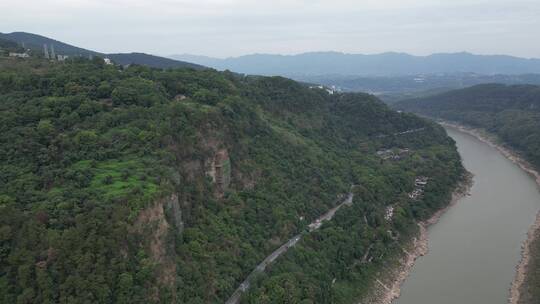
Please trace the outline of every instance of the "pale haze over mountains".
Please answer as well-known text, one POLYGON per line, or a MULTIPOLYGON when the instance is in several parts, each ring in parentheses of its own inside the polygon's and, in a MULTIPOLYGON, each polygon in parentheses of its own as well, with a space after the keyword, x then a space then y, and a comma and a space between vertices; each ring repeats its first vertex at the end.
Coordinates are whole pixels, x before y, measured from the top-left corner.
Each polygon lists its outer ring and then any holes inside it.
POLYGON ((505 56, 496 56, 476 55, 468 53, 438 54, 427 56, 417 56, 401 53, 386 53, 374 55, 350 54, 335 52, 315 52, 296 55, 279 55, 257 54, 224 59, 190 55, 174 55, 167 58, 138 52, 106 54, 78 47, 44 36, 23 32, 16 32, 7 34, 0 33, 0 42, 6 41, 14 42, 39 54, 43 52, 43 46, 54 47, 58 54, 73 56, 95 56, 106 57, 121 65, 137 64, 160 68, 171 68, 186 67, 196 69, 212 68, 248 74, 286 76, 302 82, 325 85, 341 91, 368 92, 379 96, 389 103, 402 99, 430 95, 434 93, 486 83, 521 84, 540 84, 540 60, 505 56))
POLYGON ((257 54, 231 58, 223 59, 189 55, 174 55, 169 57, 174 59, 191 62, 221 70, 229 70, 247 74, 270 75, 281 75, 291 77, 326 75, 396 76, 424 74, 439 74, 474 73, 490 75, 497 74, 517 74, 540 73, 540 59, 527 59, 508 56, 496 56, 476 55, 468 53, 436 54, 428 56, 414 56, 402 53, 385 53, 373 55, 353 54, 347 54, 335 52, 314 52, 287 56, 279 55, 257 54))
POLYGON ((359 54, 372 54, 392 51, 420 55, 466 51, 477 54, 505 54, 528 58, 540 57, 540 42, 532 37, 540 37, 540 1, 536 0, 344 0, 324 1, 291 0, 265 1, 239 0, 130 0, 60 0, 46 1, 0 1, 0 32, 23 31, 37 33, 102 53, 142 52, 163 55, 188 53, 222 58, 256 53, 293 54, 316 51, 336 51, 359 54))
POLYGON ((336 86, 350 91, 365 91, 378 94, 451 88, 495 81, 509 84, 538 82, 536 78, 518 75, 540 73, 540 60, 531 58, 540 58, 540 41, 531 37, 540 37, 540 0, 457 0, 453 1, 417 0, 341 0, 329 1, 283 0, 267 2, 243 0, 153 0, 108 0, 56 0, 45 3, 35 0, 17 2, 0 2, 0 31, 36 33, 97 54, 106 54, 120 64, 136 63, 160 68, 188 66, 193 63, 222 70, 227 69, 239 73, 286 76, 298 80, 336 86), (361 79, 357 77, 395 77, 390 81, 386 79, 361 79), (417 78, 416 75, 442 75, 454 75, 444 76, 417 78), (478 78, 476 74, 490 76, 478 78), (175 56, 170 54, 195 54, 175 56))
POLYGON ((43 45, 53 46, 58 54, 73 56, 95 56, 106 57, 121 65, 137 64, 160 68, 170 68, 187 67, 195 69, 202 69, 206 67, 248 74, 286 76, 300 81, 328 86, 343 91, 357 91, 368 92, 379 96, 389 103, 397 99, 428 95, 433 93, 485 83, 522 84, 540 84, 540 60, 505 56, 476 55, 468 53, 436 54, 428 56, 417 56, 401 53, 386 53, 373 55, 347 54, 336 52, 315 52, 296 55, 279 55, 257 54, 224 59, 190 55, 174 55, 167 58, 138 52, 105 54, 71 45, 48 37, 24 32, 16 32, 7 34, 0 33, 0 41, 12 41, 38 54, 43 52, 43 45))

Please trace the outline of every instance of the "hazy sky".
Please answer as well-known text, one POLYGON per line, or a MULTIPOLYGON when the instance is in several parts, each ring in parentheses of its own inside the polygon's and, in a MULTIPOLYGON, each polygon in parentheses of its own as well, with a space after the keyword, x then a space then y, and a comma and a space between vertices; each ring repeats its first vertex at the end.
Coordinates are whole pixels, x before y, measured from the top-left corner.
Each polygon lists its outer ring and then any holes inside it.
POLYGON ((268 0, 262 1, 234 0, 33 0, 12 1, 0 0, 0 32, 25 31, 40 34, 82 47, 104 52, 118 52, 139 51, 163 55, 187 53, 223 57, 254 53, 275 53, 290 54, 311 51, 325 51, 332 50, 353 53, 374 53, 394 51, 423 55, 436 52, 466 51, 483 54, 507 54, 528 57, 540 57, 540 0, 308 0, 268 0))

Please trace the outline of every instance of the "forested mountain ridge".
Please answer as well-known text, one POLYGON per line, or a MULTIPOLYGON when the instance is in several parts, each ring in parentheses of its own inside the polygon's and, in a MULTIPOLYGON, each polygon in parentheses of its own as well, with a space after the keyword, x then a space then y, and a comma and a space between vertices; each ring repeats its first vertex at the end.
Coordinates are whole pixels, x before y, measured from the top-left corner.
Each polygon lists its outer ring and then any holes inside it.
POLYGON ((160 68, 164 69, 169 68, 183 68, 200 69, 204 69, 205 67, 187 62, 175 60, 158 56, 142 53, 115 53, 113 54, 109 54, 103 55, 112 60, 118 64, 125 65, 136 64, 156 68, 160 68))
POLYGON ((22 48, 23 44, 25 48, 31 49, 39 51, 43 51, 44 44, 50 45, 54 45, 55 51, 61 54, 72 56, 83 56, 88 57, 88 55, 96 55, 100 54, 97 52, 81 48, 68 44, 64 43, 60 41, 39 35, 23 32, 14 32, 12 33, 0 33, 0 38, 14 42, 18 43, 22 48))
POLYGON ((50 38, 35 34, 23 32, 15 32, 11 33, 0 33, 0 39, 14 42, 18 44, 20 48, 30 49, 37 54, 42 54, 44 49, 45 43, 49 48, 54 47, 56 54, 72 56, 85 57, 93 56, 108 57, 117 63, 123 65, 136 64, 159 68, 186 68, 201 69, 205 67, 195 64, 142 53, 126 53, 106 54, 78 47, 56 40, 50 38))
POLYGON ((329 94, 325 90, 313 89, 283 78, 249 77, 209 70, 164 70, 135 66, 124 68, 104 64, 100 58, 92 60, 77 59, 61 64, 32 59, 24 60, 0 59, 0 269, 0 300, 6 303, 223 303, 243 279, 267 254, 293 235, 305 230, 309 222, 332 207, 338 195, 346 193, 356 184, 354 204, 305 241, 311 244, 284 261, 293 268, 276 265, 281 271, 261 277, 255 290, 245 300, 251 302, 352 303, 367 293, 377 272, 401 253, 401 247, 415 231, 417 222, 444 206, 463 171, 454 143, 439 126, 410 114, 396 113, 372 96, 364 94, 329 94), (424 195, 414 200, 408 198, 418 176, 430 177, 424 195), (313 260, 321 267, 308 266, 303 274, 296 269, 313 260), (395 210, 391 218, 386 217, 390 206, 395 210), (403 131, 422 130, 412 136, 403 131))
POLYGON ((540 168, 540 86, 528 85, 517 85, 511 86, 496 84, 487 84, 449 92, 424 98, 414 99, 403 101, 396 104, 395 108, 414 112, 467 124, 478 128, 482 128, 497 135, 504 141, 514 148, 524 153, 527 159, 540 168))
POLYGON ((21 51, 23 50, 21 46, 17 43, 10 40, 0 38, 0 52, 1 50, 10 51, 21 51))

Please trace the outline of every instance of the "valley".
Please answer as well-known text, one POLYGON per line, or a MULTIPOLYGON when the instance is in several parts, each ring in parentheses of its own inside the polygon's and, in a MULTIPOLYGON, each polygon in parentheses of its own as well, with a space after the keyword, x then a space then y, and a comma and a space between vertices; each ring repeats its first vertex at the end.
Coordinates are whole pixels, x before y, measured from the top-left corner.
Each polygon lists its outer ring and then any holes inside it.
POLYGON ((417 261, 410 276, 402 286, 400 298, 393 302, 397 304, 416 303, 488 303, 508 303, 508 299, 511 295, 510 289, 521 254, 521 245, 527 237, 526 232, 535 220, 535 215, 540 209, 540 192, 535 180, 498 150, 470 135, 452 127, 447 127, 448 133, 456 141, 465 166, 474 176, 474 183, 469 196, 464 197, 441 218, 440 222, 429 229, 429 253, 417 261))
MULTIPOLYGON (((107 28, 88 37, 67 27, 57 35, 92 48, 80 47, 45 36, 18 30, 0 35, 0 303, 121 304, 135 303, 230 304, 451 304, 538 304, 540 296, 540 59, 525 57, 535 53, 517 48, 509 55, 495 55, 492 47, 475 53, 456 51, 460 41, 436 34, 452 45, 449 52, 426 40, 403 52, 388 52, 372 47, 387 36, 375 34, 376 42, 360 36, 333 43, 348 35, 369 35, 377 29, 361 26, 345 35, 312 32, 325 14, 342 10, 341 5, 318 2, 305 9, 300 3, 273 3, 254 16, 252 8, 264 4, 205 1, 189 3, 139 1, 128 9, 115 3, 73 3, 59 7, 60 2, 23 11, 30 15, 42 10, 37 21, 82 8, 90 16, 99 10, 99 24, 107 28), (303 31, 290 23, 295 12, 312 12, 325 6, 303 31), (194 55, 151 56, 174 51, 173 44, 187 52, 201 48, 217 57, 194 55), (271 15, 272 6, 295 6, 283 15, 271 15), (314 46, 339 46, 343 51, 312 51, 314 46), (276 19, 285 26, 271 39, 276 19), (236 31, 255 31, 237 41, 236 31), (272 21, 260 29, 259 22, 270 16, 272 21), (239 13, 236 27, 230 17, 239 13), (144 52, 129 51, 138 44, 144 52), (44 14, 52 6, 55 14, 44 14)), ((415 17, 412 37, 404 33, 387 41, 404 47, 421 26, 415 17)), ((7 21, 21 12, 14 9, 23 3, 0 4, 7 21)), ((368 16, 387 11, 374 2, 368 16)), ((351 19, 344 15, 340 29, 350 28, 351 19)), ((350 17, 360 12, 350 4, 350 17)), ((407 10, 425 10, 406 3, 407 10)))
MULTIPOLYGON (((413 111, 420 114, 443 120, 446 124, 456 124, 462 129, 495 147, 505 156, 520 166, 523 171, 531 174, 533 183, 538 180, 537 169, 539 165, 538 149, 539 139, 538 116, 539 90, 538 86, 526 85, 507 86, 498 84, 482 85, 460 90, 452 91, 434 96, 407 100, 398 103, 394 106, 399 109, 413 111)), ((522 229, 522 237, 529 236, 523 245, 523 258, 516 271, 516 276, 513 282, 510 297, 512 303, 535 303, 540 296, 537 274, 539 257, 538 258, 537 224, 533 225, 534 219, 521 221, 528 224, 529 229, 522 229)), ((525 196, 521 191, 514 191, 515 197, 505 199, 508 205, 512 206, 525 196)), ((525 184, 525 182, 508 181, 508 185, 515 186, 525 184)), ((531 196, 531 202, 539 199, 531 196)), ((499 173, 492 176, 503 176, 499 173)), ((533 215, 537 213, 534 211, 529 212, 533 215)))

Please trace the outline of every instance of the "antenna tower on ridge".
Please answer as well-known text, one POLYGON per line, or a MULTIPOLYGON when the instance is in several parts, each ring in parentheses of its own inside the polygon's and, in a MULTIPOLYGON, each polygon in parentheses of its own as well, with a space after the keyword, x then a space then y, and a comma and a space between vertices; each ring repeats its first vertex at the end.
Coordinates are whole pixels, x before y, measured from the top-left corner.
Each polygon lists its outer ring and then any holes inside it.
POLYGON ((50 59, 49 53, 48 50, 47 44, 44 44, 44 55, 45 59, 50 59))
POLYGON ((51 44, 51 59, 54 59, 52 60, 56 59, 56 55, 55 53, 54 46, 55 45, 51 44))

